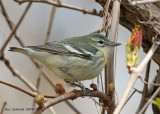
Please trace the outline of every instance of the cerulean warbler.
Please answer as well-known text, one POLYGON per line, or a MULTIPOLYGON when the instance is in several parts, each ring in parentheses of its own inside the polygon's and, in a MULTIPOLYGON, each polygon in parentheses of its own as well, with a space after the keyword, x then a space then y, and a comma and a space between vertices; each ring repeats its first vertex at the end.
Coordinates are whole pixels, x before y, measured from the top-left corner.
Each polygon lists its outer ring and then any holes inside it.
POLYGON ((112 42, 106 37, 100 34, 96 33, 91 33, 91 34, 83 36, 78 37, 70 38, 57 42, 53 41, 54 42, 47 43, 44 45, 32 46, 28 46, 24 48, 12 47, 11 46, 10 51, 14 51, 22 53, 40 61, 41 62, 53 72, 58 76, 64 79, 70 81, 74 81, 73 77, 76 77, 76 79, 81 80, 85 80, 92 79, 99 75, 102 70, 106 64, 107 60, 107 57, 109 52, 112 47, 120 45, 121 44, 112 42))

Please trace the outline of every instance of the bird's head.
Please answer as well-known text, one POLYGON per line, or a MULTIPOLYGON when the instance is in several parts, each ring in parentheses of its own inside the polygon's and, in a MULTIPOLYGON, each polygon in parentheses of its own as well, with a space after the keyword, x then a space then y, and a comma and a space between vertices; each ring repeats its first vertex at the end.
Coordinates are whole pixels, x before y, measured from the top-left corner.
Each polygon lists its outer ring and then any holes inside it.
POLYGON ((122 44, 119 43, 111 42, 108 38, 100 34, 96 33, 92 33, 88 35, 88 42, 92 45, 99 48, 105 48, 108 47, 106 48, 111 47, 117 46, 122 44))

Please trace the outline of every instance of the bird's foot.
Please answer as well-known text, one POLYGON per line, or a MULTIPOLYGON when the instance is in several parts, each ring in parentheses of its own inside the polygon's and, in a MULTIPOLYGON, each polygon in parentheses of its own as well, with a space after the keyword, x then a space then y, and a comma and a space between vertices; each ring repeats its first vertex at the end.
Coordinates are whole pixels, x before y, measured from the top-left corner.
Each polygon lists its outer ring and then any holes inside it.
POLYGON ((76 86, 82 89, 85 89, 84 85, 80 82, 78 81, 79 82, 65 80, 65 82, 70 84, 72 86, 76 86))
POLYGON ((80 81, 80 83, 78 82, 65 80, 65 82, 70 84, 70 85, 78 87, 84 91, 86 94, 87 92, 90 97, 93 90, 89 90, 91 89, 85 87, 80 81))

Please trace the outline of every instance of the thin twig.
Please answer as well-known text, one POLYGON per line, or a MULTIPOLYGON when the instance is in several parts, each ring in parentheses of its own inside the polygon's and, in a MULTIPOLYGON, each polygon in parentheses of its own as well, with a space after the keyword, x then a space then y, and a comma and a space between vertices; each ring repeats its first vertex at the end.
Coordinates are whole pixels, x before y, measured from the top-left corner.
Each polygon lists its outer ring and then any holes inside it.
POLYGON ((81 114, 82 113, 78 111, 77 108, 76 108, 68 101, 64 102, 77 114, 81 114))
MULTIPOLYGON (((137 114, 139 112, 142 107, 143 107, 146 102, 146 97, 148 93, 148 84, 144 84, 142 95, 142 96, 139 107, 138 106, 137 114)), ((151 61, 152 60, 150 60, 147 65, 146 73, 144 81, 148 82, 149 78, 150 69, 151 61)))
POLYGON ((150 60, 158 47, 157 42, 154 42, 151 48, 145 57, 142 61, 138 66, 137 68, 138 72, 142 72, 145 66, 150 60))
MULTIPOLYGON (((8 86, 20 91, 27 94, 28 95, 32 97, 34 97, 39 94, 36 92, 31 91, 27 90, 24 89, 9 83, 4 81, 0 80, 0 84, 1 83, 8 86)), ((57 96, 46 95, 42 95, 46 98, 56 98, 57 96)))
POLYGON ((159 93, 160 91, 160 86, 151 97, 143 107, 138 114, 143 114, 143 113, 148 106, 151 102, 150 101, 154 99, 159 93))
POLYGON ((7 104, 7 102, 4 102, 1 110, 0 114, 3 114, 5 108, 7 104))
POLYGON ((133 5, 137 5, 150 3, 159 2, 160 2, 159 0, 143 0, 139 1, 134 1, 130 2, 132 6, 133 5))
POLYGON ((125 103, 123 107, 124 107, 131 98, 137 91, 138 90, 134 90, 130 96, 128 98, 125 103))
POLYGON ((153 83, 149 83, 145 81, 141 76, 140 78, 141 80, 144 84, 156 86, 160 86, 160 84, 153 83))
POLYGON ((23 20, 25 16, 28 11, 28 10, 30 7, 32 3, 28 3, 27 7, 26 8, 18 21, 18 22, 15 27, 12 31, 3 45, 0 51, 0 56, 2 56, 5 49, 7 45, 12 38, 12 37, 15 33, 18 28, 23 20))
POLYGON ((57 7, 61 7, 70 9, 82 12, 85 14, 89 14, 98 16, 102 15, 100 13, 94 10, 92 11, 85 9, 77 7, 70 5, 64 3, 58 2, 47 0, 14 0, 14 1, 19 3, 20 4, 27 2, 35 2, 44 3, 56 6, 57 7))
POLYGON ((48 24, 48 26, 46 34, 45 41, 43 42, 47 43, 49 39, 51 31, 52 25, 53 25, 53 21, 55 14, 56 9, 55 6, 52 6, 52 9, 50 14, 50 18, 48 24))
POLYGON ((27 94, 28 95, 32 97, 34 97, 38 94, 35 92, 34 92, 20 88, 20 87, 13 85, 4 81, 0 80, 0 84, 1 83, 8 86, 20 91, 27 94))
POLYGON ((133 88, 135 91, 136 89, 136 93, 137 92, 140 94, 142 94, 142 91, 138 90, 137 88, 133 88))

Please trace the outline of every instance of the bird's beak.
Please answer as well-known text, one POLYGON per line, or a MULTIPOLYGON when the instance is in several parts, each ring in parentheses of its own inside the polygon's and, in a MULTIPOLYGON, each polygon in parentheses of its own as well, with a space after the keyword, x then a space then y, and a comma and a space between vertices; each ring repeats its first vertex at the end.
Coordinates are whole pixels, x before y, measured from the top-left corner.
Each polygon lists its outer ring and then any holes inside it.
POLYGON ((112 46, 118 46, 122 44, 114 42, 113 42, 109 42, 105 45, 112 46))
POLYGON ((118 46, 122 44, 114 42, 113 42, 112 41, 110 45, 113 46, 118 46))

